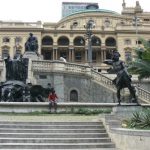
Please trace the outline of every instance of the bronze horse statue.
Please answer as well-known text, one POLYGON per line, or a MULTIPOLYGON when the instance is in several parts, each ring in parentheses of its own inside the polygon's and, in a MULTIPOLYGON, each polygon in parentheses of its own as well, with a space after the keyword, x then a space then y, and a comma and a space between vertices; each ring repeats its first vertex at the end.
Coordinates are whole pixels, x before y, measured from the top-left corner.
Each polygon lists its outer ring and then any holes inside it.
POLYGON ((117 97, 119 105, 121 104, 121 95, 120 93, 122 89, 127 87, 129 89, 131 98, 131 102, 136 103, 138 106, 139 104, 137 100, 135 87, 131 84, 132 82, 131 77, 133 76, 129 75, 129 74, 125 65, 125 63, 121 60, 119 60, 120 55, 118 51, 113 51, 112 55, 112 59, 110 60, 105 60, 104 63, 107 64, 111 65, 113 66, 113 70, 117 75, 117 77, 112 81, 115 86, 116 86, 117 90, 117 97))

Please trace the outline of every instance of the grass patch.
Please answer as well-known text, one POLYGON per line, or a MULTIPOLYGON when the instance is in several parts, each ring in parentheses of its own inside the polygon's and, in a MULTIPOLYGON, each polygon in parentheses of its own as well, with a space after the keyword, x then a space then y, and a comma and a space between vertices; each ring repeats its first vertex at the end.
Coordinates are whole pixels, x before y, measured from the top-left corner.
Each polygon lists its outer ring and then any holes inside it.
POLYGON ((69 110, 63 110, 59 112, 59 110, 56 114, 55 112, 50 113, 47 111, 37 111, 33 112, 23 113, 17 112, 19 113, 15 112, 0 112, 0 115, 13 115, 17 116, 21 115, 21 116, 25 115, 26 117, 26 115, 33 116, 40 116, 53 114, 57 115, 57 114, 61 115, 62 114, 74 114, 79 115, 77 114, 82 115, 92 115, 103 114, 107 114, 111 113, 112 109, 108 108, 94 109, 90 109, 82 107, 76 108, 73 107, 69 110))

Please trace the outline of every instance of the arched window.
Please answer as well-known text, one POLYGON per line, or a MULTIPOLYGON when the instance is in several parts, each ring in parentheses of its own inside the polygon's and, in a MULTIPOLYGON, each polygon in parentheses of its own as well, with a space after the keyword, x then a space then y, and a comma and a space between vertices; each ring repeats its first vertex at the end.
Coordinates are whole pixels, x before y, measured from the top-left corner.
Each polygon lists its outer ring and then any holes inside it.
POLYGON ((51 37, 47 36, 45 36, 42 40, 42 45, 53 45, 53 39, 51 37))
POLYGON ((131 51, 125 51, 125 57, 126 63, 128 63, 132 61, 132 55, 131 51))
POLYGON ((84 46, 85 45, 85 41, 83 37, 76 37, 74 40, 74 45, 77 46, 84 46))
POLYGON ((69 45, 69 39, 68 38, 63 36, 64 37, 60 37, 58 40, 58 45, 65 45, 63 46, 68 45, 69 45))
POLYGON ((2 57, 3 59, 7 57, 8 57, 9 53, 9 50, 6 48, 5 47, 2 51, 2 57))
POLYGON ((8 43, 10 42, 10 39, 8 37, 4 37, 3 40, 3 42, 8 43))
POLYGON ((70 101, 73 102, 78 102, 78 92, 76 90, 72 90, 70 93, 70 101))
POLYGON ((108 38, 107 38, 105 42, 106 46, 116 46, 116 40, 114 38, 110 37, 108 38))
POLYGON ((92 46, 101 46, 101 41, 98 37, 94 36, 93 38, 92 36, 92 46))

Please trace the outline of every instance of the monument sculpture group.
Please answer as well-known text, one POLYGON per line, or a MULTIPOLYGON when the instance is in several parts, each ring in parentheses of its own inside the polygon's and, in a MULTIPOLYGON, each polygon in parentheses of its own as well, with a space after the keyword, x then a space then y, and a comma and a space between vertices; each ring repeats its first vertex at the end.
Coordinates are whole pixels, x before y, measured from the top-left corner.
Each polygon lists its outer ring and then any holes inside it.
MULTIPOLYGON (((1 101, 21 102, 40 101, 44 102, 44 97, 46 97, 47 98, 49 93, 49 89, 45 89, 40 85, 33 85, 30 83, 26 83, 28 76, 28 67, 29 59, 37 58, 39 57, 38 50, 38 41, 36 37, 31 33, 30 33, 28 38, 25 44, 25 52, 24 54, 17 57, 16 58, 17 54, 12 60, 9 55, 5 60, 6 72, 6 82, 0 84, 0 97, 1 101)), ((117 95, 119 106, 121 103, 121 96, 120 92, 123 88, 127 87, 128 88, 130 92, 131 98, 130 102, 138 103, 135 92, 135 89, 133 85, 132 87, 131 81, 131 77, 127 71, 127 70, 123 61, 119 60, 120 55, 118 51, 114 50, 112 54, 112 58, 113 59, 104 61, 105 64, 108 64, 113 66, 113 70, 117 75, 117 77, 112 81, 115 85, 117 89, 117 95)))
POLYGON ((36 37, 34 37, 32 33, 28 34, 30 35, 26 43, 25 44, 25 52, 24 54, 17 57, 15 55, 13 59, 11 59, 9 55, 5 60, 6 72, 6 82, 0 84, 0 97, 1 101, 20 102, 28 102, 33 101, 31 102, 40 101, 44 102, 44 97, 47 97, 48 93, 46 89, 39 85, 33 85, 30 83, 25 84, 28 76, 28 66, 29 58, 26 57, 27 54, 29 56, 32 52, 32 56, 38 57, 38 42, 36 37))

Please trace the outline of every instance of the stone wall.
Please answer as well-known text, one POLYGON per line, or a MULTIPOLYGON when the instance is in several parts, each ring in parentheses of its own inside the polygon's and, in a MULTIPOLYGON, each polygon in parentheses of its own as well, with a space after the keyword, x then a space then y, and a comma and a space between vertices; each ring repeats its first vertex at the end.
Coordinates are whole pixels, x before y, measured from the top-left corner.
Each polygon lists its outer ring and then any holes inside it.
POLYGON ((83 75, 59 73, 47 73, 49 74, 40 73, 42 74, 34 73, 34 77, 36 78, 36 83, 46 87, 47 83, 51 83, 54 87, 58 96, 59 96, 61 102, 65 102, 70 101, 70 93, 72 90, 76 90, 78 94, 78 102, 82 102, 105 103, 105 102, 108 103, 115 102, 116 100, 116 95, 113 91, 109 90, 105 87, 99 84, 94 81, 90 77, 83 75), (47 78, 40 79, 41 75, 43 78, 44 76, 47 78))

